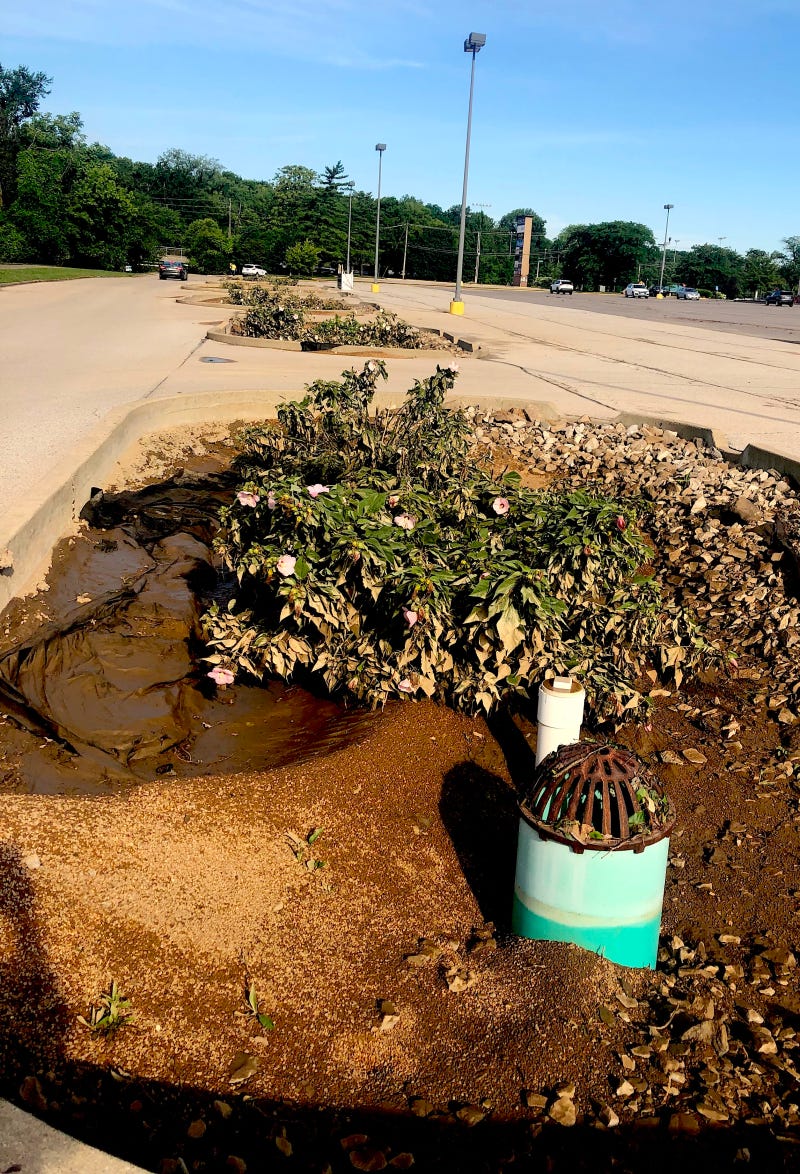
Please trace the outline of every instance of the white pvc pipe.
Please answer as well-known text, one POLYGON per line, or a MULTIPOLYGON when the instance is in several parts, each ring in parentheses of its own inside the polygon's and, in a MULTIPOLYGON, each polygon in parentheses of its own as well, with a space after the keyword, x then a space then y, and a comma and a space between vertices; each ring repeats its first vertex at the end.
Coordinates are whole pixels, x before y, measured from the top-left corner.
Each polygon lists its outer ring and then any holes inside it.
POLYGON ((547 755, 561 746, 579 742, 585 699, 585 692, 582 686, 570 677, 556 677, 540 685, 538 696, 538 731, 536 757, 537 766, 547 755))

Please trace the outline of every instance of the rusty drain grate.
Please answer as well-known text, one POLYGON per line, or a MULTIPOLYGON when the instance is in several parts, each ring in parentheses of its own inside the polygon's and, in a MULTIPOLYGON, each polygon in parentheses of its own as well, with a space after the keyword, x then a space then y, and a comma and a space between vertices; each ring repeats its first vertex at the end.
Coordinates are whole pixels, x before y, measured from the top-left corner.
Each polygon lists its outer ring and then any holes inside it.
POLYGON ((557 840, 580 852, 585 848, 599 850, 630 849, 638 852, 668 835, 675 823, 674 811, 660 784, 649 772, 635 754, 623 748, 605 744, 583 742, 563 747, 547 756, 536 769, 532 783, 521 800, 520 807, 523 817, 542 837, 557 840))

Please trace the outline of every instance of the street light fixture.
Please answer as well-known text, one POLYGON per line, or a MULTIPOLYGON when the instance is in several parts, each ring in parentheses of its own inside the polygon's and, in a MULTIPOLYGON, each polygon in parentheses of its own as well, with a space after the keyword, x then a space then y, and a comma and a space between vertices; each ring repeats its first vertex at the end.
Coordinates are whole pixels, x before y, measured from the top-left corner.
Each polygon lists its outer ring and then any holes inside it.
POLYGON ((374 280, 371 288, 373 293, 379 293, 379 243, 380 221, 381 184, 382 164, 382 155, 386 148, 386 143, 377 143, 374 148, 379 154, 378 184, 377 199, 376 228, 375 256, 374 271, 374 280))
POLYGON ((664 239, 662 250, 662 258, 659 282, 659 294, 656 296, 662 296, 661 291, 663 287, 664 270, 665 266, 668 231, 669 219, 670 210, 674 208, 674 204, 665 204, 663 207, 667 214, 666 221, 664 239))
POLYGON ((464 315, 464 304, 461 298, 461 292, 464 248, 470 145, 476 53, 486 44, 486 34, 472 32, 464 42, 464 52, 472 54, 471 73, 463 184, 458 253, 456 283, 454 299, 450 302, 450 313, 464 315))

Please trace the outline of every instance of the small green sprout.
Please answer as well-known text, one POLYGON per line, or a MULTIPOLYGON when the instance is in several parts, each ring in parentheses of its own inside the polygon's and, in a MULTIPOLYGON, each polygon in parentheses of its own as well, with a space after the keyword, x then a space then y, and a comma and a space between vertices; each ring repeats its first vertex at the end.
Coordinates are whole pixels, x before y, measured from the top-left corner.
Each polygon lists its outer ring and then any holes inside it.
POLYGON ((99 1034, 110 1034, 122 1027, 131 1026, 135 1019, 135 1014, 130 1005, 130 1001, 119 988, 115 980, 112 980, 109 991, 101 994, 95 1003, 90 1007, 88 1020, 83 1016, 78 1016, 78 1022, 92 1031, 99 1034))

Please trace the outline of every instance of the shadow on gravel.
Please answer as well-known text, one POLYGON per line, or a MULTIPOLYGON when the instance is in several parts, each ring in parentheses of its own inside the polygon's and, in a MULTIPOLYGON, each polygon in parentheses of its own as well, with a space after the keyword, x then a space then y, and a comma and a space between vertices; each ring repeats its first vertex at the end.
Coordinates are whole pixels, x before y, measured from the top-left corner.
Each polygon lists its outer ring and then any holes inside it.
POLYGON ((17 1093, 24 1084, 24 1095, 29 1107, 44 1107, 31 1076, 59 1067, 62 1053, 61 1041, 66 1021, 66 1008, 51 970, 39 931, 29 868, 24 862, 18 847, 6 841, 0 841, 0 1079, 17 1093))
POLYGON ((453 768, 445 777, 439 804, 440 814, 456 851, 464 875, 480 907, 484 920, 493 922, 499 930, 509 930, 515 867, 518 817, 516 793, 504 780, 471 762, 464 762, 453 768))
POLYGON ((747 1170, 775 1173, 797 1169, 796 1138, 781 1138, 760 1127, 711 1128, 692 1136, 680 1135, 655 1119, 611 1130, 580 1124, 568 1129, 532 1116, 506 1123, 487 1117, 470 1129, 453 1116, 454 1104, 423 1119, 407 1111, 333 1109, 319 1105, 294 1105, 249 1096, 245 1091, 226 1096, 189 1087, 113 1077, 106 1070, 65 1066, 40 1078, 49 1109, 38 1116, 78 1138, 157 1174, 183 1174, 187 1172, 263 1174, 278 1170, 339 1174, 360 1170, 409 1169, 446 1174, 497 1174, 502 1171, 523 1171, 538 1174, 623 1174, 628 1171, 661 1174, 747 1170))

